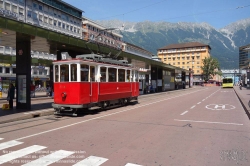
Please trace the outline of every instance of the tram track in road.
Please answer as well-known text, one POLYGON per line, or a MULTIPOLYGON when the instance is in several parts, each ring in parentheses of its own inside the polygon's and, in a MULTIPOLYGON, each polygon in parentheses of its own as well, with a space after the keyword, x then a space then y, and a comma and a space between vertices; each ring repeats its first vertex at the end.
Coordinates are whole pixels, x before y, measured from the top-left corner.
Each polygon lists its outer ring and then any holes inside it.
MULTIPOLYGON (((80 117, 85 117, 89 115, 93 115, 87 112, 85 112, 80 116, 78 116, 81 118, 74 117, 69 117, 65 116, 57 118, 57 115, 43 116, 36 118, 28 119, 20 121, 7 123, 8 124, 2 124, 0 125, 0 129, 5 129, 6 127, 10 127, 10 129, 0 133, 1 134, 10 133, 8 132, 18 131, 35 127, 51 124, 61 121, 70 120, 73 118, 75 118, 78 120, 82 118, 80 117)), ((109 116, 113 114, 121 113, 125 111, 142 107, 156 103, 164 101, 173 99, 179 97, 191 94, 205 90, 204 88, 200 89, 199 87, 199 89, 184 91, 186 92, 181 91, 175 92, 174 91, 170 93, 169 92, 153 94, 149 96, 145 97, 144 96, 138 101, 141 101, 140 104, 130 105, 130 108, 122 107, 122 106, 114 108, 112 112, 107 115, 103 115, 105 116, 109 116)), ((102 112, 104 111, 97 111, 97 113, 102 112)), ((90 117, 92 120, 91 116, 90 117)))
MULTIPOLYGON (((47 130, 36 133, 35 133, 21 137, 20 137, 14 140, 21 140, 32 137, 44 134, 55 131, 63 129, 85 123, 95 120, 101 119, 107 117, 118 114, 133 110, 144 107, 154 104, 169 100, 179 97, 185 96, 191 94, 193 94, 204 90, 206 89, 199 89, 197 90, 191 91, 188 93, 176 94, 175 92, 176 95, 165 97, 167 98, 161 98, 161 100, 154 100, 146 103, 144 102, 140 104, 133 105, 130 107, 119 107, 114 109, 113 108, 111 112, 103 112, 103 114, 95 116, 84 116, 77 118, 76 117, 76 121, 69 121, 73 118, 70 117, 64 120, 69 120, 68 123, 67 125, 62 125, 64 126, 57 127, 47 130)), ((54 123, 60 121, 55 121, 51 122, 48 122, 25 127, 16 129, 17 130, 11 130, 13 131, 22 130, 23 129, 35 127, 43 125, 46 125, 54 123)), ((12 132, 10 131, 5 131, 8 132, 12 132)), ((0 133, 3 134, 4 132, 0 133)))
POLYGON ((18 129, 13 129, 13 128, 7 131, 1 132, 0 133, 0 134, 4 134, 16 131, 27 129, 43 125, 52 124, 57 122, 60 121, 71 119, 73 117, 63 117, 61 120, 61 117, 56 119, 57 118, 53 115, 49 115, 51 116, 44 116, 39 118, 35 118, 23 120, 21 121, 13 122, 2 124, 0 125, 0 129, 6 129, 8 127, 15 127, 18 129), (41 122, 42 121, 46 120, 51 120, 47 122, 41 122), (27 125, 24 127, 20 127, 20 125, 27 125), (36 123, 35 125, 32 123, 36 123), (39 123, 40 121, 41 123, 39 123))

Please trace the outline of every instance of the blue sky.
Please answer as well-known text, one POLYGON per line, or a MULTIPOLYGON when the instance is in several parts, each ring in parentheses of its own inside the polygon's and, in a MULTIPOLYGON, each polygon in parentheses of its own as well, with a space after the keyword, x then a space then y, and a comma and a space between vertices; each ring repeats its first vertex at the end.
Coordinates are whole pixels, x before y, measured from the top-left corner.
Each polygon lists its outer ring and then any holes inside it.
POLYGON ((151 21, 156 22, 163 21, 176 23, 177 22, 194 22, 198 23, 205 22, 218 29, 222 28, 231 23, 246 18, 250 18, 250 0, 62 0, 84 11, 83 16, 84 16, 92 20, 110 20, 117 19, 123 21, 139 22, 144 21, 151 21), (236 9, 237 7, 241 7, 244 6, 246 7, 236 9))

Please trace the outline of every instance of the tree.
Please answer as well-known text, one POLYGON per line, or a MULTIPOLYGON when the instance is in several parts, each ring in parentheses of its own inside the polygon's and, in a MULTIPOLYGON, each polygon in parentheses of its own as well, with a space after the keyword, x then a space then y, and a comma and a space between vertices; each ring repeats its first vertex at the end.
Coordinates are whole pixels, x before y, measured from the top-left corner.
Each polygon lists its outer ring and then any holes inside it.
POLYGON ((203 74, 205 81, 207 81, 217 74, 219 74, 220 76, 221 72, 219 70, 219 64, 218 60, 212 57, 207 57, 209 58, 206 58, 202 60, 203 66, 200 68, 203 70, 203 74))

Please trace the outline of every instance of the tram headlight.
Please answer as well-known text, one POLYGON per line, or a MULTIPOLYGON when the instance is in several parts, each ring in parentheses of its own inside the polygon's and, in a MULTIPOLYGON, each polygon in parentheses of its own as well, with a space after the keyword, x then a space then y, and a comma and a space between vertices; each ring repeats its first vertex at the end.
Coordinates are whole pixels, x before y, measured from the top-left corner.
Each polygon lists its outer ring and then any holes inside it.
POLYGON ((64 92, 62 94, 61 92, 61 96, 64 100, 66 98, 67 94, 68 93, 64 92))

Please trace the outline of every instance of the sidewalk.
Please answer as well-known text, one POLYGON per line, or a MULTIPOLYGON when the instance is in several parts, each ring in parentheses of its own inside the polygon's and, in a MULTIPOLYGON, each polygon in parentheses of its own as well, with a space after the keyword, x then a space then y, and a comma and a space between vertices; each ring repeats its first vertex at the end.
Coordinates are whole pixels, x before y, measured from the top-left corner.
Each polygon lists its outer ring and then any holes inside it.
POLYGON ((234 90, 236 93, 242 105, 245 110, 248 117, 250 120, 250 108, 248 104, 248 103, 250 99, 250 89, 248 89, 244 87, 243 86, 241 91, 239 87, 240 86, 234 86, 234 90))
POLYGON ((13 100, 13 104, 14 108, 10 110, 2 110, 2 106, 4 103, 8 103, 7 99, 6 101, 7 95, 8 94, 3 94, 1 98, 0 99, 0 124, 5 123, 12 122, 20 120, 28 119, 41 116, 50 115, 54 113, 54 111, 51 105, 53 101, 53 99, 49 97, 46 96, 46 92, 36 92, 36 94, 35 98, 31 98, 31 109, 29 110, 24 110, 26 109, 20 110, 16 110, 16 99, 13 100), (44 103, 40 103, 43 101, 41 100, 45 100, 48 102, 44 103))

